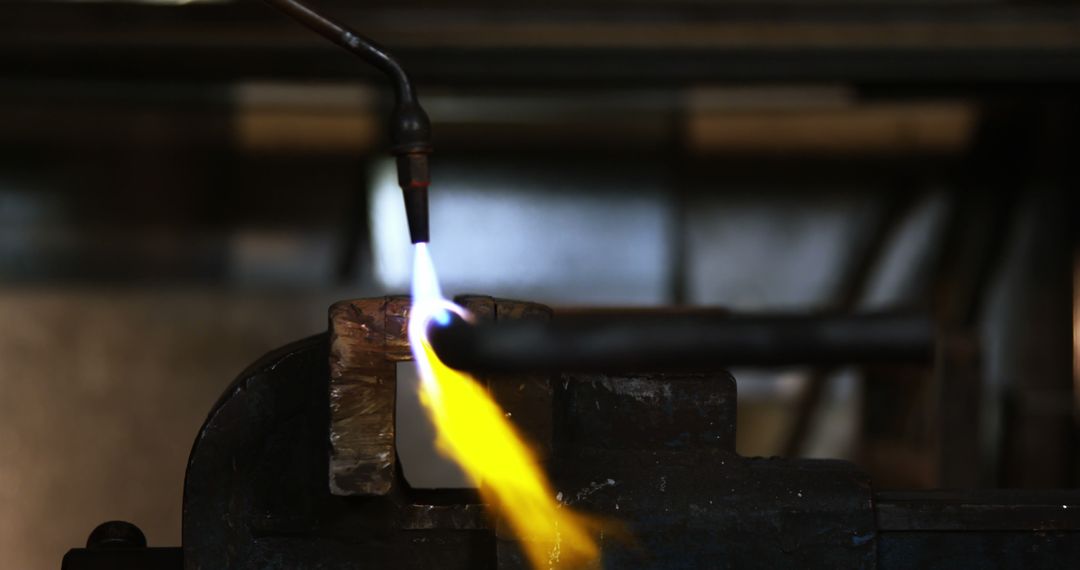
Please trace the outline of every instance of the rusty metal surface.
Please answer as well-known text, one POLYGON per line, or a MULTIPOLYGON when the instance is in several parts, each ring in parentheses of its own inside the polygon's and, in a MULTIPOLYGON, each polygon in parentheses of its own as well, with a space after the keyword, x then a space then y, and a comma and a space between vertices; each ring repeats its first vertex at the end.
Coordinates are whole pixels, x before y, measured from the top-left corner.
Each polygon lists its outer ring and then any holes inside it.
POLYGON ((339 302, 330 308, 330 372, 329 395, 330 419, 330 489, 334 495, 385 495, 390 491, 395 475, 396 456, 394 438, 395 375, 394 362, 408 358, 408 344, 404 339, 408 300, 402 296, 339 302))
POLYGON ((728 372, 714 373, 659 373, 632 375, 564 374, 557 388, 559 439, 561 445, 590 446, 623 449, 690 449, 709 448, 735 452, 736 394, 735 380, 728 372))
POLYGON ((556 468, 555 479, 573 507, 625 522, 635 542, 631 545, 608 539, 602 545, 606 567, 649 569, 688 568, 873 568, 876 556, 875 531, 869 478, 848 462, 815 460, 746 459, 725 451, 700 449, 691 454, 675 451, 631 451, 590 448, 565 455, 556 468))
POLYGON ((442 529, 481 530, 490 528, 487 510, 484 504, 462 504, 446 505, 414 504, 403 507, 401 513, 401 528, 409 530, 437 530, 442 529))
MULTIPOLYGON (((330 422, 330 489, 333 494, 344 496, 386 495, 391 492, 396 477, 395 420, 396 374, 395 363, 412 359, 407 334, 410 299, 406 295, 338 302, 330 308, 330 371, 329 394, 330 422)), ((551 417, 552 382, 549 375, 519 374, 512 379, 496 376, 481 378, 541 456, 550 453, 552 424, 551 417)), ((481 320, 550 319, 551 309, 539 304, 498 299, 486 296, 463 296, 457 300, 481 320)))
MULTIPOLYGON (((626 526, 632 542, 613 539, 611 533, 600 536, 604 567, 646 569, 757 567, 871 568, 875 563, 875 532, 869 479, 853 465, 845 462, 742 458, 735 453, 736 388, 734 378, 726 372, 709 373, 563 374, 556 388, 556 453, 549 465, 559 498, 567 505, 626 526)), ((500 568, 527 568, 510 541, 500 536, 500 568)))
MULTIPOLYGON (((869 479, 849 462, 821 460, 749 459, 721 450, 700 450, 692 454, 669 450, 637 451, 588 448, 564 454, 551 467, 560 499, 568 505, 617 525, 622 523, 632 540, 620 540, 616 531, 600 535, 604 568, 646 569, 719 568, 871 568, 877 567, 876 532, 869 479)), ((499 569, 528 569, 528 565, 511 538, 499 534, 499 569)))

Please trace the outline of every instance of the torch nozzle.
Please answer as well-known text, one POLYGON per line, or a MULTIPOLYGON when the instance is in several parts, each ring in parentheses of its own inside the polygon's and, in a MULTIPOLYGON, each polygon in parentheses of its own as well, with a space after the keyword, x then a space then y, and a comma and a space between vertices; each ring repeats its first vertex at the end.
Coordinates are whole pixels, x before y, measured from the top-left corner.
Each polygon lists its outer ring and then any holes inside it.
POLYGON ((414 99, 410 101, 400 101, 395 108, 390 127, 393 144, 392 152, 396 157, 399 184, 402 189, 411 242, 415 244, 429 242, 428 187, 430 182, 429 167, 429 156, 432 151, 430 120, 418 101, 414 99))
POLYGON ((430 241, 427 196, 427 187, 422 188, 404 189, 404 198, 411 242, 415 244, 420 243, 426 243, 430 241))
POLYGON ((397 163, 399 183, 403 193, 406 216, 412 243, 425 243, 430 241, 429 230, 428 191, 429 182, 428 173, 428 157, 426 152, 410 152, 397 155, 397 163))

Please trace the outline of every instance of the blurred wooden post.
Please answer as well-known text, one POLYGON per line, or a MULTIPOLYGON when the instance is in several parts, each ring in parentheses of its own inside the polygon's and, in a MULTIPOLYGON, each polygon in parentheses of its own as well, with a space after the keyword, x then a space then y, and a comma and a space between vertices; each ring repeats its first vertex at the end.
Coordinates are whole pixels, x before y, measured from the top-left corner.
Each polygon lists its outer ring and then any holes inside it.
POLYGON ((982 466, 982 445, 980 415, 983 376, 977 341, 973 333, 945 332, 940 336, 935 369, 937 393, 937 452, 938 488, 970 488, 979 486, 982 466))

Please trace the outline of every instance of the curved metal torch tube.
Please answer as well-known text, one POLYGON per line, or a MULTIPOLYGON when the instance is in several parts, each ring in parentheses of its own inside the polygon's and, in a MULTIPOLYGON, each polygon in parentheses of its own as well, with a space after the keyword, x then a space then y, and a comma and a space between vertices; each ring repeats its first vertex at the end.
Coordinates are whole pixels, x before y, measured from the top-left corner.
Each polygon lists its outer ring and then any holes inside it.
POLYGON ((430 121, 420 105, 411 80, 398 61, 380 45, 298 0, 264 0, 331 41, 363 59, 387 75, 391 80, 395 94, 395 106, 390 129, 393 143, 392 152, 396 157, 400 185, 403 191, 411 241, 417 243, 429 241, 429 227, 427 203, 427 191, 429 184, 428 155, 432 151, 430 121))
POLYGON ((336 44, 357 55, 389 76, 393 82, 398 100, 415 101, 415 96, 408 76, 395 58, 373 40, 365 37, 337 21, 296 0, 264 0, 308 27, 336 44))

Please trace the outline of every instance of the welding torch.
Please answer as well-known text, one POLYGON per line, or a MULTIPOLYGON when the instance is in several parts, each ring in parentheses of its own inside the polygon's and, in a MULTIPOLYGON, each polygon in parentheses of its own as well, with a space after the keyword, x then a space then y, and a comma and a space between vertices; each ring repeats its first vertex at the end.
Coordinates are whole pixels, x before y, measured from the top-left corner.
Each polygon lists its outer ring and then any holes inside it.
POLYGON ((635 311, 626 313, 588 312, 561 316, 557 312, 551 321, 467 322, 455 315, 448 324, 431 323, 428 333, 432 348, 444 363, 454 368, 477 372, 515 373, 534 371, 604 372, 713 371, 732 366, 761 366, 926 363, 933 360, 939 335, 931 319, 918 315, 874 314, 850 315, 736 315, 715 311, 689 312, 635 311))
POLYGON ((403 192, 407 220, 412 243, 429 242, 428 196, 429 176, 428 155, 432 152, 430 120, 420 105, 410 78, 395 57, 375 42, 298 0, 263 0, 377 68, 389 77, 394 88, 395 102, 390 127, 392 145, 391 150, 396 159, 399 184, 403 192))

